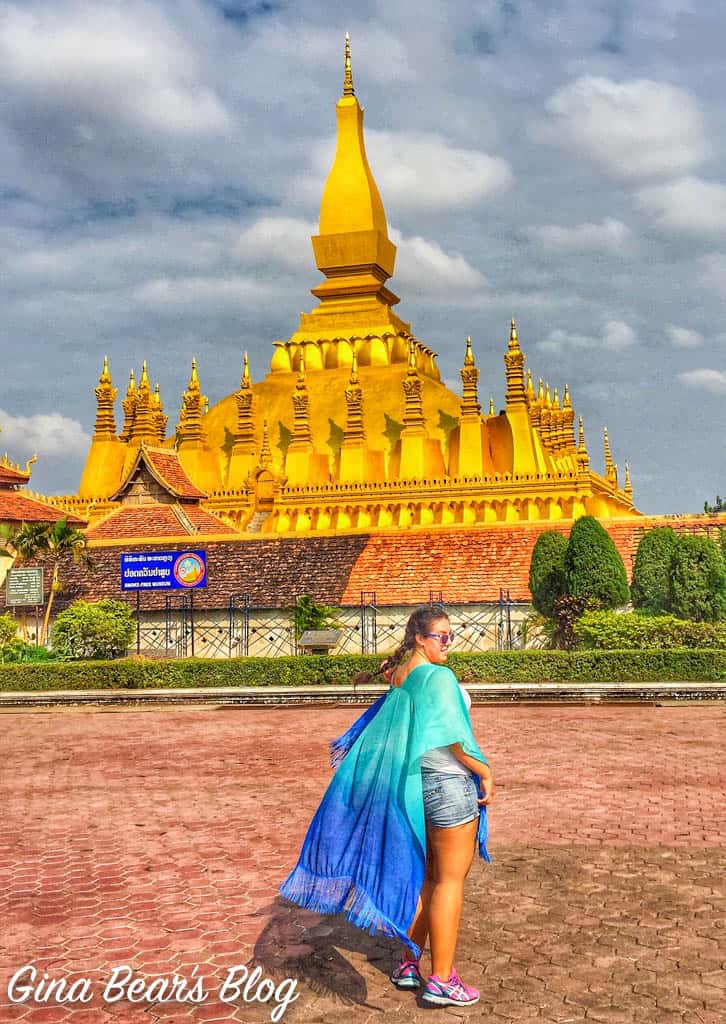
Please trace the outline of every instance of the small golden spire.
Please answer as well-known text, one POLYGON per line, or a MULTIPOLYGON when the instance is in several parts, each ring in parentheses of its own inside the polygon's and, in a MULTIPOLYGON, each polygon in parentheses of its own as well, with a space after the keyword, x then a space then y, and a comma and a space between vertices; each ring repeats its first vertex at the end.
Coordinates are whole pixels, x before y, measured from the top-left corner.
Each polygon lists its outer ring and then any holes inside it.
POLYGON ((408 375, 415 375, 417 371, 416 361, 415 344, 413 340, 409 340, 408 369, 407 371, 408 375))
POLYGON ((517 333, 515 319, 512 317, 510 324, 510 334, 508 347, 511 352, 519 349, 519 346, 517 333))
POLYGON ((609 441, 608 430, 606 426, 603 429, 604 452, 606 473, 614 468, 609 441))
POLYGON ((531 370, 527 369, 527 379, 526 392, 528 400, 531 402, 535 401, 535 394, 531 370))
POLYGON ((349 381, 350 385, 356 385, 359 383, 358 370, 358 361, 357 352, 354 348, 351 369, 351 373, 349 381))
POLYGON ((150 383, 148 373, 147 362, 145 359, 142 364, 142 371, 139 383, 139 389, 150 390, 150 383))
POLYGON ((585 440, 583 419, 581 415, 578 419, 578 446, 581 448, 585 448, 585 440))
POLYGON ((304 348, 302 348, 300 352, 299 369, 298 377, 296 385, 298 389, 305 387, 305 363, 304 348))
POLYGON ((495 413, 495 408, 494 401, 493 397, 490 397, 489 406, 489 415, 494 417, 495 413))
POLYGON ((563 400, 563 409, 571 408, 571 401, 570 397, 569 386, 566 384, 565 386, 563 400))
POLYGON ((343 96, 354 96, 355 94, 353 83, 351 63, 350 38, 348 31, 345 35, 345 64, 344 83, 343 96))
POLYGON ((241 388, 246 389, 251 388, 251 380, 249 368, 249 362, 248 353, 244 352, 243 372, 241 382, 241 388))
POLYGON ((542 378, 539 378, 538 385, 538 391, 537 400, 543 404, 545 400, 544 384, 542 378))
POLYGON ((263 435, 259 461, 259 465, 263 468, 270 466, 272 462, 272 456, 269 443, 268 423, 266 418, 263 421, 263 435))
POLYGON ((466 348, 464 360, 464 366, 475 366, 475 361, 472 349, 472 345, 471 336, 467 336, 466 341, 466 348))
POLYGON ((191 391, 200 391, 200 384, 197 369, 197 363, 196 358, 192 358, 191 373, 188 388, 191 391))
POLYGON ((133 367, 130 371, 128 387, 127 388, 127 396, 133 395, 136 391, 136 387, 134 369, 133 371, 133 367))
POLYGON ((160 384, 157 382, 155 385, 153 395, 153 402, 154 406, 158 408, 161 407, 160 384))
POLYGON ((550 392, 550 387, 548 383, 545 386, 545 408, 552 408, 552 400, 550 392))
POLYGON ((556 387, 554 390, 554 394, 552 402, 552 408, 555 410, 560 410, 560 402, 558 390, 556 387))
POLYGON ((99 383, 104 384, 108 384, 112 383, 112 379, 109 371, 108 358, 107 354, 104 358, 103 369, 101 375, 99 379, 99 383))
POLYGON ((625 464, 625 477, 624 490, 627 494, 632 495, 632 486, 630 474, 629 464, 627 461, 625 464))

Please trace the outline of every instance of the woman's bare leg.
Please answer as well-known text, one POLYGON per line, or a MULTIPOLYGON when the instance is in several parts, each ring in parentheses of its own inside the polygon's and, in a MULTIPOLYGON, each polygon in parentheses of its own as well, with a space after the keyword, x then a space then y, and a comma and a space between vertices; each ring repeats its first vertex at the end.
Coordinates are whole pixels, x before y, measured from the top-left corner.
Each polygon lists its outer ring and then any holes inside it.
POLYGON ((433 855, 427 829, 427 847, 425 876, 412 925, 407 932, 409 936, 422 951, 429 936, 429 907, 433 881, 431 876, 433 855))
POLYGON ((449 828, 428 826, 427 830, 431 852, 431 886, 428 895, 428 921, 431 944, 432 973, 445 981, 450 977, 453 966, 463 902, 464 883, 473 859, 478 820, 474 818, 472 822, 449 828))

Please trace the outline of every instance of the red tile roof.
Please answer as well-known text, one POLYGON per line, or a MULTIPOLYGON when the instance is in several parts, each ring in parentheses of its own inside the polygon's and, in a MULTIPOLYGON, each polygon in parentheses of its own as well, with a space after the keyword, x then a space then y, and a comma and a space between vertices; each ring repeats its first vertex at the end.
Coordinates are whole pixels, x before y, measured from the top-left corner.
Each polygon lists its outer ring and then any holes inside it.
POLYGON ((12 523, 33 522, 55 522, 66 518, 69 524, 75 526, 83 524, 85 520, 51 505, 30 497, 18 491, 0 489, 0 522, 12 523))
POLYGON ((111 512, 108 516, 94 524, 87 531, 88 540, 121 540, 138 541, 150 537, 162 538, 171 536, 194 535, 198 533, 211 534, 236 534, 233 529, 211 514, 195 506, 180 507, 172 504, 127 505, 111 512))
POLYGON ((14 468, 6 463, 0 463, 0 487, 5 487, 26 484, 30 478, 30 472, 25 472, 19 469, 14 468))
POLYGON ((188 476, 180 463, 177 452, 169 449, 152 448, 142 445, 135 461, 125 480, 116 492, 111 496, 111 500, 116 500, 123 494, 139 467, 143 462, 159 484, 167 490, 174 497, 187 499, 207 497, 206 493, 199 489, 188 476))

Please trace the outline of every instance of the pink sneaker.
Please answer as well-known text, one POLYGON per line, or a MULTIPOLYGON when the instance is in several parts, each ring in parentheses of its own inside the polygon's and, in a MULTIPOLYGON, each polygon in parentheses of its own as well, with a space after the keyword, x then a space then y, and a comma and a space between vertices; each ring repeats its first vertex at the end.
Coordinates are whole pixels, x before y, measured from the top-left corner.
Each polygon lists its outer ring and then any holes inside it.
POLYGON ((478 990, 463 983, 454 968, 448 981, 444 982, 436 975, 430 976, 428 980, 421 1000, 432 1005, 444 1006, 451 1005, 472 1005, 479 1001, 480 994, 478 990))
POLYGON ((390 979, 395 986, 401 989, 415 989, 419 987, 422 981, 419 966, 419 962, 402 957, 399 965, 395 968, 391 974, 390 979))

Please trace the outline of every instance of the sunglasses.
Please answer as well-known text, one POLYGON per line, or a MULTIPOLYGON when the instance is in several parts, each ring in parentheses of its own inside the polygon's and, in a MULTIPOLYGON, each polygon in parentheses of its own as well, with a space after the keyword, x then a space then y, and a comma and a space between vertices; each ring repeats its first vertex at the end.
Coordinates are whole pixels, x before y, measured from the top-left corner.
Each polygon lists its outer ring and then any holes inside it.
POLYGON ((437 639, 442 646, 449 646, 454 640, 456 634, 452 631, 445 633, 441 633, 435 632, 424 634, 425 637, 437 639))

